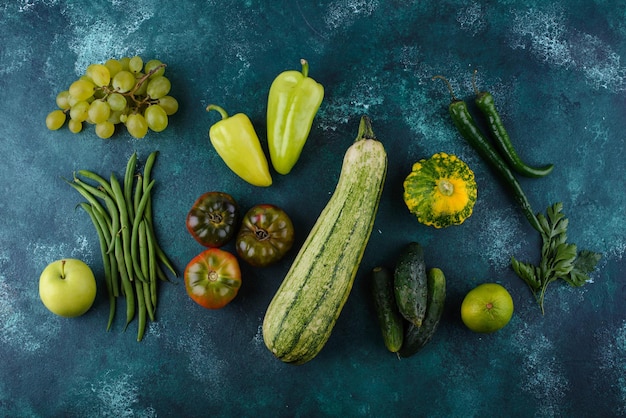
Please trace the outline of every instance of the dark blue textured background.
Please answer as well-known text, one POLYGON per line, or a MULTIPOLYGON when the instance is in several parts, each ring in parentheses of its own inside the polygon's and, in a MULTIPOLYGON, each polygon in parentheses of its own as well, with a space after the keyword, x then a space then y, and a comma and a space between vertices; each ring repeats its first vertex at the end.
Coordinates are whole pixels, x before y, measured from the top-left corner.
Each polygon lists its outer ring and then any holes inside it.
POLYGON ((324 1, 121 1, 9 0, 0 5, 0 156, 0 220, 0 416, 135 416, 481 416, 622 416, 626 414, 626 320, 624 151, 626 71, 626 4, 619 1, 470 1, 346 0, 324 1), (238 298, 221 311, 203 310, 187 297, 181 280, 161 286, 158 316, 141 343, 135 341, 136 322, 124 334, 120 317, 111 332, 105 332, 109 301, 101 290, 93 308, 81 318, 68 320, 51 315, 39 301, 37 286, 40 272, 51 261, 65 257, 79 257, 103 274, 96 235, 86 214, 74 208, 82 199, 61 180, 79 169, 121 174, 129 156, 136 150, 142 162, 153 149, 161 151, 155 169, 154 206, 160 240, 180 271, 202 249, 185 231, 184 219, 193 201, 207 190, 231 192, 244 209, 264 201, 282 206, 295 220, 299 246, 336 185, 343 154, 356 135, 359 117, 368 114, 389 155, 389 172, 376 223, 352 292, 328 344, 316 359, 300 367, 281 364, 264 346, 260 329, 265 309, 286 272, 295 250, 281 264, 260 270, 243 266, 244 284, 238 298), (510 271, 509 257, 537 262, 539 240, 501 184, 454 130, 445 110, 450 99, 443 83, 429 80, 436 73, 449 77, 459 97, 472 100, 471 73, 476 68, 480 87, 492 91, 511 135, 525 158, 534 163, 555 162, 555 171, 547 179, 520 180, 537 212, 560 200, 570 221, 570 241, 605 254, 590 283, 576 290, 558 282, 548 289, 544 317, 524 284, 510 271), (80 135, 45 130, 44 120, 56 97, 93 62, 134 54, 164 61, 181 109, 165 132, 137 140, 122 132, 101 141, 88 126, 80 135), (266 96, 272 79, 284 69, 298 69, 300 57, 310 60, 310 75, 326 86, 326 95, 300 162, 289 176, 274 175, 274 185, 266 189, 251 187, 233 175, 212 150, 206 133, 218 114, 204 112, 208 103, 219 103, 231 113, 247 112, 264 142, 266 96), (442 323, 433 341, 415 357, 399 360, 384 349, 368 292, 367 274, 375 264, 391 264, 399 249, 412 239, 424 244, 427 264, 442 268, 448 277, 448 299, 442 323), (474 169, 480 189, 473 216, 461 226, 438 231, 418 224, 401 202, 402 182, 413 162, 439 151, 457 154, 474 169), (467 291, 483 281, 498 281, 510 290, 517 309, 511 323, 499 332, 488 336, 468 332, 459 319, 460 302, 467 291))

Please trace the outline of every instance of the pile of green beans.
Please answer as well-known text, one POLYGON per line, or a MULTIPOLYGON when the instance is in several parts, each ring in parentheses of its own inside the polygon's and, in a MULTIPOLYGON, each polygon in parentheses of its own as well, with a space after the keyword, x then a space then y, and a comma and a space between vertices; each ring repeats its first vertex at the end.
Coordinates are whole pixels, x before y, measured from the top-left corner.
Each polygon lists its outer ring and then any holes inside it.
POLYGON ((107 331, 111 329, 115 316, 118 297, 124 297, 126 304, 126 319, 125 330, 137 315, 138 321, 137 341, 141 341, 145 333, 147 320, 155 321, 158 293, 158 281, 169 281, 165 268, 176 277, 176 272, 169 258, 158 244, 153 221, 151 191, 155 182, 150 175, 159 151, 150 153, 143 167, 143 172, 138 172, 136 151, 128 160, 122 183, 112 172, 109 180, 90 170, 80 170, 74 173, 73 180, 67 182, 87 200, 79 205, 90 217, 98 235, 104 270, 105 282, 110 304, 107 331))

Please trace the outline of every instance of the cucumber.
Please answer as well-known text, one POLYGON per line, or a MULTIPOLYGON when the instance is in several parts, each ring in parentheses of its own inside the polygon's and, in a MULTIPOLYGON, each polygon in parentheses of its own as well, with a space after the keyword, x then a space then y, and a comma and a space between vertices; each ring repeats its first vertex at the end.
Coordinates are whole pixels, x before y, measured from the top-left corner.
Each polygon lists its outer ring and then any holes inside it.
POLYGON ((394 272, 394 289, 396 300, 399 310, 403 317, 411 323, 418 327, 422 324, 425 314, 427 303, 427 277, 423 251, 422 247, 419 243, 411 242, 405 248, 399 256, 394 272))
POLYGON ((270 303, 264 318, 262 329, 265 345, 277 358, 287 363, 302 364, 311 360, 319 353, 326 343, 349 295, 373 227, 386 175, 387 157, 383 144, 375 139, 369 118, 365 115, 361 120, 357 138, 345 153, 339 179, 336 188, 295 258, 287 274, 270 303))
POLYGON ((434 334, 439 324, 443 311, 446 294, 446 280, 443 272, 437 268, 430 268, 427 274, 428 302, 426 313, 423 321, 420 327, 410 324, 406 331, 403 345, 399 351, 400 357, 409 357, 416 353, 430 341, 434 334))
POLYGON ((371 275, 371 286, 374 303, 375 308, 384 343, 386 347, 390 352, 395 353, 399 351, 403 343, 404 327, 404 321, 397 307, 393 286, 393 275, 386 267, 378 266, 373 269, 371 275))

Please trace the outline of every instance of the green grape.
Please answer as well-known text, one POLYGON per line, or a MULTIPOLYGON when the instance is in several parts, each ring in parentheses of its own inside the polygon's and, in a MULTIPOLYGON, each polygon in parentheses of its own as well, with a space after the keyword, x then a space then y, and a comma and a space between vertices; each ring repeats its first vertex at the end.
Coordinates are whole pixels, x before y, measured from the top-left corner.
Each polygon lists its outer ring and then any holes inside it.
POLYGON ((152 105, 147 108, 144 113, 145 118, 148 126, 152 131, 159 132, 163 131, 167 127, 168 123, 168 117, 164 109, 159 105, 152 105))
POLYGON ((133 56, 135 57, 130 58, 128 65, 129 65, 129 71, 134 72, 132 73, 137 73, 141 71, 143 67, 143 62, 142 58, 138 56, 133 56))
POLYGON ((109 69, 105 65, 101 64, 92 64, 87 67, 86 75, 90 77, 96 86, 100 87, 109 85, 111 79, 111 75, 109 69))
POLYGON ((148 126, 146 121, 143 115, 139 114, 130 114, 126 119, 125 125, 130 135, 138 139, 142 138, 146 135, 148 130, 148 126))
POLYGON ((170 96, 164 96, 159 99, 158 103, 165 111, 168 116, 171 115, 175 114, 178 110, 179 105, 177 100, 174 97, 170 96))
POLYGON ((95 85, 95 84, 91 78, 91 77, 85 74, 83 74, 79 79, 79 80, 83 80, 91 83, 95 85))
POLYGON ((115 59, 110 59, 106 61, 104 65, 109 69, 110 76, 113 77, 120 71, 122 71, 122 65, 120 61, 115 59))
POLYGON ((91 103, 88 112, 89 119, 96 124, 104 122, 109 118, 110 113, 111 109, 107 101, 100 100, 96 100, 91 103))
POLYGON ((119 93, 112 93, 107 97, 107 101, 112 111, 119 111, 124 109, 127 105, 127 101, 125 97, 121 94, 119 93))
POLYGON ((144 74, 140 72, 136 74, 137 82, 138 87, 136 87, 136 89, 134 93, 135 96, 145 96, 146 94, 148 82, 147 80, 141 80, 144 76, 144 74), (139 82, 141 82, 141 85, 139 85, 138 86, 139 82))
POLYGON ((61 110, 57 109, 49 113, 46 118, 46 125, 49 130, 57 130, 62 127, 65 122, 66 118, 66 114, 61 110))
POLYGON ((104 121, 96 124, 95 129, 96 135, 101 138, 104 139, 110 138, 113 134, 115 130, 115 128, 114 124, 108 121, 104 121))
POLYGON ((130 57, 122 57, 119 61, 122 67, 122 70, 125 71, 129 71, 129 67, 130 57))
POLYGON ((164 76, 159 76, 149 80, 147 88, 147 94, 153 99, 159 99, 164 96, 168 94, 171 88, 171 84, 168 78, 164 76))
POLYGON ((128 108, 123 108, 125 109, 114 111, 112 111, 109 116, 108 121, 114 124, 118 124, 122 122, 122 118, 125 117, 128 112, 128 108))
POLYGON ((119 92, 124 93, 129 91, 135 86, 136 80, 134 74, 126 70, 122 70, 115 75, 112 81, 112 85, 115 90, 119 92))
POLYGON ((69 91, 65 90, 66 91, 61 91, 56 97, 56 102, 57 106, 61 109, 68 109, 71 107, 70 102, 70 98, 69 91))
POLYGON ((87 80, 83 79, 79 79, 72 83, 69 88, 69 94, 74 98, 79 101, 84 101, 91 97, 94 93, 95 85, 91 82, 87 80))
POLYGON ((79 122, 86 121, 88 117, 88 113, 90 106, 89 102, 84 101, 80 101, 70 108, 70 118, 79 122))
POLYGON ((81 124, 83 123, 73 119, 70 119, 68 123, 68 127, 71 133, 79 133, 82 129, 83 125, 81 124))
POLYGON ((68 103, 70 108, 72 107, 76 104, 82 100, 79 100, 70 95, 68 95, 68 103))
MULTIPOLYGON (((162 61, 155 59, 149 61, 145 64, 144 71, 147 75, 149 73, 156 68, 162 65, 162 61)), ((152 74, 151 74, 149 78, 155 78, 159 76, 163 76, 165 72, 165 67, 161 67, 156 71, 152 74)))

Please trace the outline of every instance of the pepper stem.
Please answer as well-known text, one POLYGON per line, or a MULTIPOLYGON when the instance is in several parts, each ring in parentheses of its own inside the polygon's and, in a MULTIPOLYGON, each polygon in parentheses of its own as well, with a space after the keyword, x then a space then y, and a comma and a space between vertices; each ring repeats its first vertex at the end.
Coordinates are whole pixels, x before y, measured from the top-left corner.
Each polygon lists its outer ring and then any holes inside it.
POLYGON ((432 77, 432 80, 440 79, 443 80, 447 87, 452 98, 452 101, 458 101, 458 100, 454 94, 454 92, 450 83, 448 79, 441 75, 437 75, 432 77))
POLYGON ((305 78, 308 76, 309 66, 308 61, 304 59, 302 59, 300 60, 302 67, 302 73, 305 78))
POLYGON ((215 110, 219 112, 222 118, 222 119, 226 119, 229 117, 227 112, 221 107, 217 105, 211 104, 210 104, 206 109, 207 112, 213 110, 215 110))
POLYGON ((376 138, 371 125, 371 119, 365 115, 361 118, 357 137, 355 140, 355 142, 362 140, 370 139, 375 140, 376 138))

